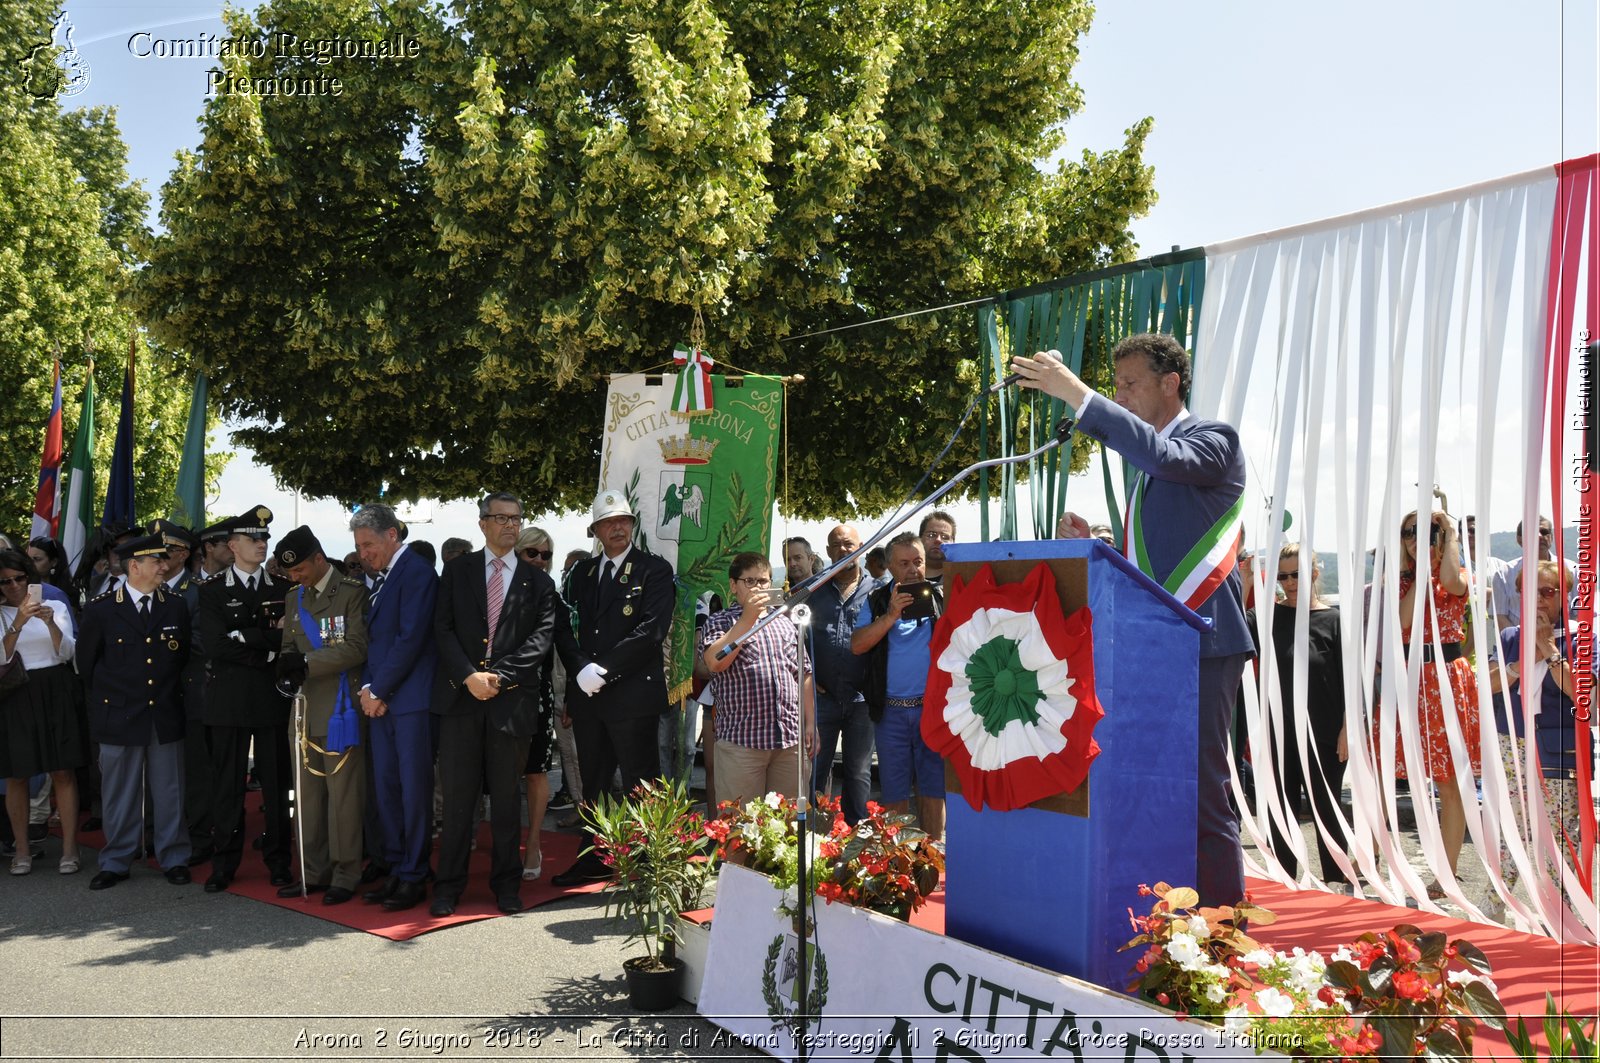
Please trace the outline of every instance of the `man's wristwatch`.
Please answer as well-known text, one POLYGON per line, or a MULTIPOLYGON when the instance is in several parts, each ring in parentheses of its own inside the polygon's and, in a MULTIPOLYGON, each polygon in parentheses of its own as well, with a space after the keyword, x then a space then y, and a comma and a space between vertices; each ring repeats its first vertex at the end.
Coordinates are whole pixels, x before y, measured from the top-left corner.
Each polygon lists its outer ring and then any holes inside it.
POLYGON ((1558 651, 1545 658, 1545 663, 1552 668, 1558 666, 1564 659, 1559 651, 1558 651))

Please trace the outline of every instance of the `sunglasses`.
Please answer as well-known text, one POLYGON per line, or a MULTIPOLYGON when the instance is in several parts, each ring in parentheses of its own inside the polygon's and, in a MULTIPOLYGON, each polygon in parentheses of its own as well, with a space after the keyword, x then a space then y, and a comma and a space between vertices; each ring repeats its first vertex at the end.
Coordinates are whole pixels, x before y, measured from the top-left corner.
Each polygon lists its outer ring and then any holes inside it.
POLYGON ((548 561, 553 558, 553 549, 543 550, 532 548, 528 548, 521 551, 522 557, 530 562, 536 559, 548 561))
MULTIPOLYGON (((1401 539, 1414 540, 1417 536, 1417 530, 1415 526, 1401 528, 1401 539)), ((1437 544, 1440 536, 1440 530, 1438 526, 1434 525, 1430 527, 1430 533, 1429 540, 1431 544, 1437 544)))
POLYGON ((1277 581, 1281 583, 1289 581, 1298 581, 1300 577, 1298 571, 1290 571, 1288 572, 1280 572, 1276 574, 1277 581))
POLYGON ((26 576, 17 576, 19 577, 0 578, 0 586, 19 585, 26 585, 30 582, 26 576))
POLYGON ((1556 598, 1560 593, 1560 588, 1546 585, 1541 585, 1537 587, 1537 594, 1540 599, 1547 600, 1556 598))

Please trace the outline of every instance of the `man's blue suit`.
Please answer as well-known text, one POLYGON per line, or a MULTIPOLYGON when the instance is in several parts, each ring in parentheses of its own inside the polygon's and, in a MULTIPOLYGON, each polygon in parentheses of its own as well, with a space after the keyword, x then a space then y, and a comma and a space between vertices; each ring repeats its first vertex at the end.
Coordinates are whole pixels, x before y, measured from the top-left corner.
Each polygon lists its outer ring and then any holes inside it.
POLYGON ((381 826, 384 860, 402 882, 421 882, 427 874, 432 821, 433 756, 430 709, 437 662, 434 622, 438 578, 433 568, 418 554, 406 548, 393 559, 382 586, 372 600, 367 618, 368 649, 363 682, 374 696, 388 705, 387 713, 370 721, 371 764, 381 826))
MULTIPOLYGON (((1158 581, 1164 581, 1189 551, 1241 497, 1246 483, 1246 467, 1236 430, 1227 424, 1185 416, 1163 440, 1153 427, 1105 397, 1095 395, 1082 410, 1077 430, 1104 443, 1150 479, 1139 506, 1145 550, 1158 581)), ((1197 889, 1203 906, 1232 904, 1243 898, 1244 886, 1237 818, 1229 801, 1227 748, 1232 714, 1243 669, 1252 652, 1252 643, 1242 607, 1242 585, 1236 571, 1230 570, 1227 578, 1195 612, 1212 621, 1212 629, 1200 639, 1198 726, 1197 889)))

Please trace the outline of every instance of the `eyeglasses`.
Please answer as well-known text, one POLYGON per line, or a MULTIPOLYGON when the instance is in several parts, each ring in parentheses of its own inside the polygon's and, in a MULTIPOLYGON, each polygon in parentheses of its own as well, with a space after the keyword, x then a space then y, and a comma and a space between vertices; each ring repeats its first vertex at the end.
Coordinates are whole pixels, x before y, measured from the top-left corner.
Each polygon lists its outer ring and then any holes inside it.
POLYGON ((527 548, 521 552, 523 557, 527 560, 532 561, 536 559, 547 561, 553 559, 553 549, 547 550, 541 550, 533 548, 527 548))
POLYGON ((19 577, 0 578, 0 586, 19 585, 26 585, 30 582, 26 576, 17 576, 19 577))
POLYGON ((482 520, 495 523, 503 527, 520 524, 523 518, 521 514, 505 514, 489 514, 482 518, 482 520))
POLYGON ((1554 586, 1544 585, 1538 585, 1537 592, 1539 599, 1548 600, 1556 598, 1560 593, 1560 588, 1554 586))
POLYGON ((1278 582, 1298 581, 1300 577, 1298 571, 1287 571, 1285 572, 1277 572, 1276 577, 1278 582))
POLYGON ((772 586, 772 580, 768 577, 751 577, 749 578, 735 578, 734 582, 741 583, 753 589, 760 589, 772 586))

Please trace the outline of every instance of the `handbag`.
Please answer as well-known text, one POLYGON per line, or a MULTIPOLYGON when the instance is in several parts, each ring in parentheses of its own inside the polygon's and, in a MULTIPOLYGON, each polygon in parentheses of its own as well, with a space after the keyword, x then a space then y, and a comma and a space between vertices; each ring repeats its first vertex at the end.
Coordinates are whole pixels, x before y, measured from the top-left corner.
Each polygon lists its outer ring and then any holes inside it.
POLYGON ((0 697, 27 684, 28 675, 19 653, 14 653, 10 661, 0 666, 0 697))

